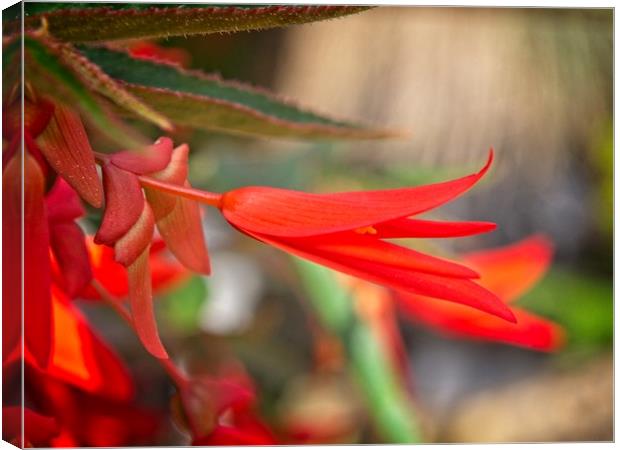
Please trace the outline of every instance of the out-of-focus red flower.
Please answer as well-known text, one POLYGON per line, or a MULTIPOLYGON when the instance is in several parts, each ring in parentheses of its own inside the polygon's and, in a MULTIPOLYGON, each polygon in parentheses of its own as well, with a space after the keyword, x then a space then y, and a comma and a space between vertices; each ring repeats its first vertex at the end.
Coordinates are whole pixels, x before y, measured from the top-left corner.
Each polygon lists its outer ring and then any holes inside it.
MULTIPOLYGON (((564 331, 560 326, 551 321, 531 313, 519 307, 511 307, 518 321, 515 325, 460 305, 433 301, 433 299, 419 295, 400 293, 394 295, 401 310, 411 319, 430 326, 446 334, 502 342, 541 351, 552 351, 558 349, 564 342, 564 331)), ((537 235, 508 246, 471 253, 463 256, 461 260, 481 273, 480 284, 496 294, 506 303, 511 303, 528 290, 540 279, 547 270, 552 257, 552 245, 547 238, 537 235)))
POLYGON ((186 425, 192 434, 192 445, 272 445, 277 443, 274 435, 267 425, 259 416, 256 410, 256 394, 254 385, 252 380, 238 364, 233 364, 224 368, 223 372, 216 376, 202 375, 191 377, 185 387, 181 388, 178 399, 182 403, 186 425))
POLYGON ((55 447, 107 447, 154 444, 161 419, 159 414, 134 405, 131 401, 113 399, 106 396, 90 394, 39 372, 26 371, 28 391, 33 398, 33 402, 42 413, 55 418, 60 432, 44 445, 55 447))
POLYGON ((25 362, 31 366, 31 371, 40 372, 41 376, 50 377, 76 387, 87 392, 100 395, 112 399, 129 401, 133 398, 134 386, 127 370, 119 358, 92 329, 86 320, 66 295, 57 287, 53 285, 52 290, 53 321, 52 332, 52 352, 49 365, 43 369, 37 367, 27 349, 25 353, 25 362))
MULTIPOLYGON (((128 295, 128 281, 126 268, 115 260, 113 248, 103 245, 98 245, 93 242, 92 236, 88 236, 85 241, 89 256, 94 278, 101 283, 106 290, 116 297, 123 298, 128 295)), ((150 250, 151 279, 154 292, 162 293, 177 285, 191 275, 188 270, 165 254, 166 244, 160 239, 155 239, 152 244, 150 250)), ((99 294, 90 286, 80 292, 80 297, 88 299, 100 299, 99 294)))
POLYGON ((37 413, 28 408, 23 408, 19 406, 2 407, 2 422, 3 426, 2 435, 2 439, 19 447, 44 447, 49 445, 51 441, 60 431, 55 419, 37 413), (22 443, 22 431, 24 439, 22 443), (22 421, 22 413, 24 421, 22 421))
POLYGON ((421 253, 383 240, 395 238, 464 236, 489 231, 495 228, 495 224, 484 222, 436 222, 409 218, 448 202, 464 192, 477 182, 488 171, 493 155, 491 151, 486 165, 477 173, 451 181, 412 188, 327 194, 315 194, 265 187, 245 187, 225 193, 219 201, 219 206, 225 218, 240 231, 256 239, 301 257, 362 279, 396 289, 471 306, 510 321, 515 321, 509 308, 492 293, 472 281, 479 275, 468 267, 421 253))

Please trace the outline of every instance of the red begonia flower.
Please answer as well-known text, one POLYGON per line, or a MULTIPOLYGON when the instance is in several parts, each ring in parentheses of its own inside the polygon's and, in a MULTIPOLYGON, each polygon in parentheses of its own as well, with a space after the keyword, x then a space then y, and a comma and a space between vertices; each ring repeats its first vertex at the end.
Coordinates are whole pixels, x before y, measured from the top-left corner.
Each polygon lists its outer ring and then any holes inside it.
POLYGON ((472 281, 477 275, 474 271, 463 265, 433 257, 384 241, 383 238, 441 236, 461 236, 492 230, 496 225, 488 223, 433 223, 408 217, 430 210, 453 199, 471 187, 487 172, 493 158, 492 150, 486 165, 477 173, 452 181, 411 188, 326 194, 315 194, 265 187, 245 187, 225 193, 219 200, 218 204, 225 218, 240 231, 258 240, 301 257, 362 279, 396 289, 467 305, 510 321, 516 320, 509 308, 492 293, 472 281))
MULTIPOLYGON (((512 308, 518 321, 515 325, 460 305, 440 302, 424 296, 398 292, 396 296, 400 309, 413 320, 426 324, 446 334, 502 342, 542 351, 552 351, 557 349, 564 343, 564 330, 553 322, 517 307, 512 308)), ((470 266, 479 270, 481 275, 480 284, 495 293, 506 303, 512 302, 534 285, 546 271, 550 263, 552 255, 552 244, 543 236, 534 236, 511 245, 494 249, 481 251, 464 255, 462 260, 470 266)))

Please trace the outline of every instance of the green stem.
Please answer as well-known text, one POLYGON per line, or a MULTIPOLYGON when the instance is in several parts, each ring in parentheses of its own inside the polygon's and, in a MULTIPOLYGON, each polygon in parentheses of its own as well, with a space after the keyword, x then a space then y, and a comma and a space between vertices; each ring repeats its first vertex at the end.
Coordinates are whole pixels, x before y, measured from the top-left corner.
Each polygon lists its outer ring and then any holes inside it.
POLYGON ((415 409, 411 401, 411 396, 394 366, 385 355, 385 350, 368 323, 360 318, 353 309, 354 302, 349 291, 338 281, 332 271, 324 267, 293 257, 311 305, 315 310, 320 322, 343 341, 351 369, 355 374, 368 406, 368 411, 379 434, 389 443, 418 443, 422 441, 415 409))

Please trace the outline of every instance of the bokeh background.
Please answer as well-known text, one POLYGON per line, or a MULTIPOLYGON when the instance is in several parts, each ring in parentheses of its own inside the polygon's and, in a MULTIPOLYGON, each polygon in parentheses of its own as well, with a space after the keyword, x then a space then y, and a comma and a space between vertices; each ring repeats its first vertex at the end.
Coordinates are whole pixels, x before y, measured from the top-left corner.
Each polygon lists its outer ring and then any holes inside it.
MULTIPOLYGON (((559 353, 544 354, 503 345, 459 340, 442 336, 405 321, 400 324, 408 349, 418 407, 430 441, 449 442, 608 440, 613 439, 612 356, 613 318, 612 272, 612 227, 613 165, 612 90, 613 11, 608 9, 512 9, 381 7, 355 16, 282 30, 163 40, 161 46, 183 49, 188 66, 268 88, 325 115, 403 130, 403 137, 391 141, 308 143, 240 138, 186 130, 174 137, 191 143, 190 179, 195 186, 216 192, 244 185, 260 184, 316 191, 384 188, 433 182, 467 174, 481 166, 491 145, 496 149, 496 161, 490 174, 466 196, 442 208, 432 217, 496 221, 500 229, 485 236, 428 243, 445 255, 514 242, 539 231, 553 239, 556 251, 552 270, 519 303, 565 326, 569 340, 559 353)), ((242 361, 259 386, 262 412, 276 427, 292 415, 330 418, 325 422, 344 429, 342 442, 377 442, 360 405, 359 393, 346 382, 313 378, 313 337, 301 288, 287 256, 236 233, 215 214, 208 214, 204 223, 212 258, 213 276, 194 279, 158 299, 158 316, 166 344, 186 367, 208 365, 230 351, 242 361)), ((171 389, 164 376, 112 314, 84 305, 104 333, 128 359, 144 393, 142 401, 156 408, 166 408, 171 389)), ((172 428, 162 432, 162 443, 178 442, 178 433, 172 428)))

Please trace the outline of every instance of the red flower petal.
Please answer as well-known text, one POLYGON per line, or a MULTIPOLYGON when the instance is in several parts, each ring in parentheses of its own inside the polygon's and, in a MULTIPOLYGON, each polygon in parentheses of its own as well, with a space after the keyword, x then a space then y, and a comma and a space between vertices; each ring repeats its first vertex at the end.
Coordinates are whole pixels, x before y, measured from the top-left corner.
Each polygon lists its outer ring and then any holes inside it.
POLYGON ((142 149, 122 151, 115 153, 110 156, 111 163, 122 169, 138 174, 144 174, 159 171, 163 169, 169 164, 171 157, 173 145, 172 140, 166 137, 160 137, 154 144, 142 149))
POLYGON ((511 302, 527 292, 546 272, 551 262, 553 251, 553 246, 549 239, 541 235, 535 235, 511 245, 494 249, 484 250, 467 254, 461 258, 463 262, 479 270, 481 274, 479 283, 496 294, 505 302, 511 302))
POLYGON ((22 228, 22 183, 21 158, 17 157, 9 160, 2 178, 2 225, 2 258, 3 262, 2 267, 3 280, 2 285, 2 322, 3 326, 2 335, 2 343, 3 363, 7 364, 9 354, 17 350, 20 358, 22 353, 21 345, 22 325, 22 238, 21 234, 22 228))
MULTIPOLYGON (((51 280, 49 249, 49 238, 44 198, 45 186, 45 180, 37 162, 26 153, 23 160, 24 170, 23 238, 24 254, 24 342, 27 349, 32 353, 40 367, 47 366, 50 354, 51 342, 51 328, 52 314, 50 288, 51 280)), ((14 189, 14 180, 9 185, 2 188, 14 189)), ((15 159, 11 162, 20 163, 19 159, 15 159)), ((20 199, 13 199, 18 201, 17 205, 21 203, 20 199)))
POLYGON ((112 245, 120 238, 127 233, 136 222, 142 213, 145 201, 137 176, 132 173, 118 168, 110 164, 104 164, 102 168, 105 190, 106 204, 102 222, 94 238, 96 243, 101 244, 112 245))
POLYGON ((374 227, 377 233, 374 237, 381 238, 429 238, 462 237, 488 232, 496 229, 497 224, 489 222, 445 222, 417 219, 402 218, 375 225, 374 227))
POLYGON ((478 273, 460 264, 438 258, 368 236, 352 233, 340 233, 331 235, 311 237, 298 240, 292 239, 282 239, 283 242, 287 242, 294 246, 303 247, 332 260, 341 262, 345 264, 349 260, 367 261, 379 265, 451 277, 464 278, 478 278, 478 273))
MULTIPOLYGON (((204 236, 199 206, 197 202, 145 187, 146 195, 155 215, 159 232, 170 250, 183 265, 192 271, 205 274, 210 274, 210 265, 206 243, 204 236)), ((174 184, 189 186, 187 179, 187 165, 189 149, 187 145, 182 145, 174 149, 173 155, 169 165, 163 171, 149 175, 156 179, 174 184)))
MULTIPOLYGON (((88 237, 86 242, 95 278, 114 296, 122 298, 128 296, 128 285, 126 268, 114 260, 114 250, 106 246, 93 244, 92 238, 88 237)), ((165 248, 163 241, 155 239, 152 244, 150 250, 150 260, 153 290, 157 292, 165 290, 185 279, 190 274, 181 265, 161 253, 165 248)), ((92 287, 88 288, 81 292, 81 297, 89 299, 99 299, 99 295, 92 287)))
POLYGON ((154 313, 149 262, 149 252, 148 247, 143 252, 127 269, 129 285, 129 300, 136 330, 138 336, 147 350, 154 356, 158 358, 168 358, 168 355, 160 340, 154 313))
POLYGON ((46 200, 46 205, 49 222, 72 221, 84 215, 84 209, 77 194, 62 177, 58 177, 54 185, 47 195, 46 200))
POLYGON ((131 265, 149 246, 153 238, 154 226, 154 217, 151 208, 147 202, 144 202, 142 213, 139 218, 129 231, 115 243, 115 260, 125 266, 131 265))
POLYGON ((241 229, 260 234, 285 237, 302 237, 355 229, 421 213, 445 203, 466 191, 486 173, 493 159, 493 152, 491 149, 487 164, 477 173, 456 180, 411 188, 329 194, 315 194, 265 187, 248 187, 234 190, 224 194, 221 204, 222 213, 229 222, 241 229))
POLYGON ((541 351, 552 351, 557 349, 563 344, 565 339, 563 329, 553 322, 518 308, 513 309, 518 323, 510 323, 461 305, 439 302, 424 296, 397 293, 396 297, 401 310, 414 321, 418 321, 431 326, 446 334, 502 342, 541 351))
POLYGON ((118 400, 130 400, 133 396, 134 388, 128 372, 120 360, 104 342, 97 336, 84 318, 77 309, 59 289, 53 289, 54 322, 54 341, 52 357, 50 366, 46 370, 46 376, 50 376, 89 392, 118 400))
POLYGON ((96 169, 94 155, 83 125, 79 116, 68 108, 60 104, 56 104, 53 117, 46 128, 38 137, 36 141, 41 151, 49 163, 80 195, 86 201, 98 209, 103 203, 103 190, 96 169))
MULTIPOLYGON (((159 172, 149 174, 150 177, 176 185, 182 185, 186 182, 188 174, 188 158, 189 148, 186 144, 182 144, 174 149, 168 166, 159 172)), ((152 207, 157 221, 166 216, 175 207, 178 196, 165 193, 155 189, 145 187, 145 194, 152 207)))
POLYGON ((59 428, 54 418, 41 415, 28 408, 23 408, 19 406, 2 407, 2 420, 3 426, 2 439, 6 441, 17 445, 22 448, 26 446, 44 447, 50 445, 50 440, 59 433, 59 428), (22 410, 23 412, 23 423, 24 427, 23 431, 25 442, 21 442, 22 438, 22 410))
POLYGON ((50 243, 61 272, 65 290, 70 297, 74 297, 88 285, 92 278, 92 273, 88 254, 84 240, 84 234, 81 228, 75 222, 61 222, 49 224, 50 236, 50 243))
POLYGON ((515 321, 514 316, 508 307, 501 302, 494 294, 469 280, 442 277, 384 265, 373 262, 351 258, 343 258, 333 259, 333 255, 317 251, 313 248, 304 245, 305 240, 277 240, 269 236, 249 234, 257 239, 288 252, 338 271, 384 286, 463 304, 476 308, 510 321, 515 321))

